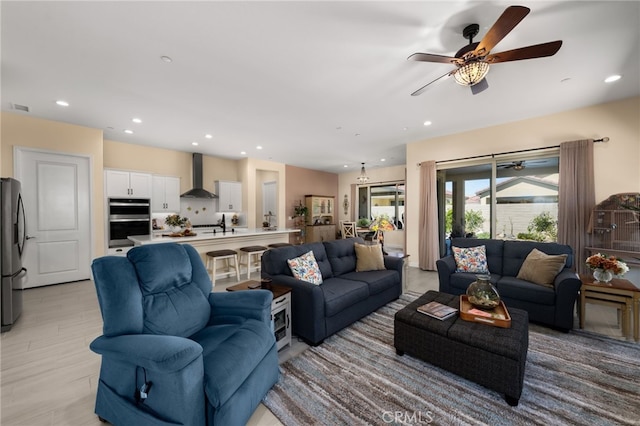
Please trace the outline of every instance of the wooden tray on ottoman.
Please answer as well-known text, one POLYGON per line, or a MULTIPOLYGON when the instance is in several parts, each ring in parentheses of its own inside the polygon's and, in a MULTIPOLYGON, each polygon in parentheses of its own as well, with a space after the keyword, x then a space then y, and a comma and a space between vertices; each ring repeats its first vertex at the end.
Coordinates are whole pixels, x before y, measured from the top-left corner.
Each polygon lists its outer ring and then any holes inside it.
POLYGON ((459 314, 461 319, 466 321, 475 322, 503 328, 511 328, 511 318, 507 309, 503 301, 501 299, 499 306, 493 309, 492 313, 504 315, 505 319, 486 317, 469 312, 469 310, 474 309, 473 305, 468 300, 467 295, 460 295, 460 312, 459 314))

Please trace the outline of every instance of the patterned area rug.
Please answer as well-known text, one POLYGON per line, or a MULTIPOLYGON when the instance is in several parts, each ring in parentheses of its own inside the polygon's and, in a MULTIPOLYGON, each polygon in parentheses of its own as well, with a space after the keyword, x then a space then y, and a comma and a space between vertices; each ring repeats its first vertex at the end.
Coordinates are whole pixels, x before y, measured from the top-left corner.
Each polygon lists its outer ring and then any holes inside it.
POLYGON ((523 393, 518 407, 510 407, 500 394, 407 355, 397 356, 393 344, 393 314, 419 295, 409 293, 331 337, 318 347, 313 347, 282 365, 280 380, 266 396, 264 403, 286 426, 301 425, 423 424, 446 425, 561 425, 640 425, 640 344, 616 340, 577 330, 567 334, 534 325, 530 325, 530 338, 523 393))

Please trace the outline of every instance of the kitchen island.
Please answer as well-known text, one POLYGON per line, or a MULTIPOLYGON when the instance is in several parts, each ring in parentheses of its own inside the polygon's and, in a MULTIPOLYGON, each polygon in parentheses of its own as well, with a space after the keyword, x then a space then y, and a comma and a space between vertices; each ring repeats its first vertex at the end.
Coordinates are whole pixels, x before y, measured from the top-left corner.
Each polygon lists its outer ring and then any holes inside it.
POLYGON ((159 234, 152 235, 132 236, 127 237, 137 246, 142 245, 173 242, 192 245, 201 255, 205 261, 206 252, 214 250, 228 249, 237 250, 242 247, 256 245, 267 246, 274 243, 289 243, 289 234, 300 232, 300 229, 286 229, 264 230, 260 228, 254 229, 238 228, 224 232, 217 230, 214 234, 212 230, 194 230, 197 235, 193 236, 170 237, 159 234))

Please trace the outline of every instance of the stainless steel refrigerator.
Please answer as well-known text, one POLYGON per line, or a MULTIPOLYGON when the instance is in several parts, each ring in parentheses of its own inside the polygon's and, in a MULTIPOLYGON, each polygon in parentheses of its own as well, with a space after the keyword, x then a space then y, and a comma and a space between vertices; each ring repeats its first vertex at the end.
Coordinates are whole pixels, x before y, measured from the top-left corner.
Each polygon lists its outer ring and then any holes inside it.
POLYGON ((0 196, 0 243, 1 277, 0 310, 2 332, 9 331, 22 312, 22 297, 23 285, 27 271, 22 264, 26 240, 25 215, 20 182, 11 178, 0 178, 0 185, 1 189, 0 196))

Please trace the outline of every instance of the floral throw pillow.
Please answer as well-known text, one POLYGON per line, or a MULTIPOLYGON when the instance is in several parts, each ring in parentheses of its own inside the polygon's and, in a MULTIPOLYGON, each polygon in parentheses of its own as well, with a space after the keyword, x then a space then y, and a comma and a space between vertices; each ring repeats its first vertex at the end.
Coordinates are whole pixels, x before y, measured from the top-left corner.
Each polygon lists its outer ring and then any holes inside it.
POLYGON ((488 274, 489 272, 486 257, 486 249, 484 245, 481 246, 465 248, 456 247, 452 247, 456 264, 456 272, 483 273, 488 274))
POLYGON ((287 260, 288 263, 294 277, 297 279, 318 285, 322 284, 323 280, 319 266, 312 251, 310 251, 296 258, 287 260))

